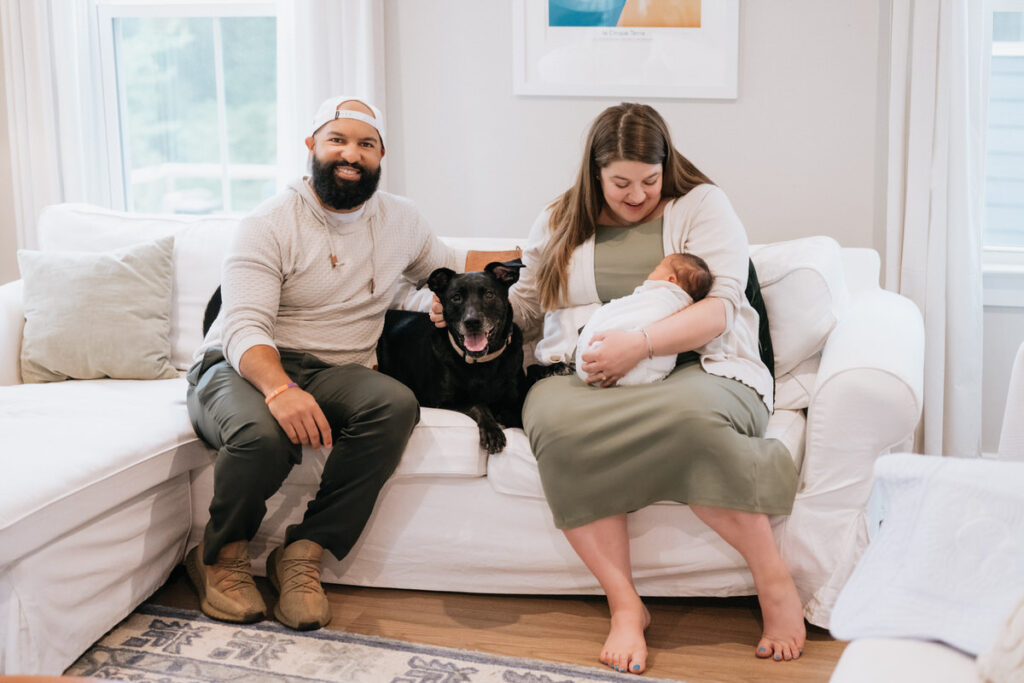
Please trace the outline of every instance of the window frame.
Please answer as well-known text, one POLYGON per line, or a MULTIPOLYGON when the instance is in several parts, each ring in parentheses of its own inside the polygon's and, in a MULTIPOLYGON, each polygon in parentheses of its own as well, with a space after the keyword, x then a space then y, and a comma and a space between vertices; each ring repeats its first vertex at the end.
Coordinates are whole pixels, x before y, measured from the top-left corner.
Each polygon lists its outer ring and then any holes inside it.
MULTIPOLYGON (((1024 248, 1005 246, 986 246, 982 237, 983 276, 983 301, 985 306, 1024 308, 1024 248)), ((1024 0, 988 0, 985 4, 985 17, 984 21, 987 79, 991 74, 991 66, 990 57, 1000 52, 1007 54, 1021 54, 1024 50, 1024 46, 1017 43, 996 43, 993 39, 992 31, 995 12, 1024 12, 1024 0)), ((987 119, 985 125, 986 133, 988 129, 987 119)))
MULTIPOLYGON (((191 17, 219 18, 263 16, 276 18, 277 10, 275 0, 210 0, 206 2, 191 0, 93 0, 99 41, 99 54, 101 98, 107 143, 106 153, 111 174, 111 201, 122 210, 128 210, 128 183, 121 115, 123 103, 120 98, 113 26, 114 20, 122 18, 191 17)), ((226 141, 221 139, 222 184, 226 171, 222 169, 226 164, 223 151, 226 141)), ((215 215, 240 215, 242 212, 222 210, 215 215)), ((279 158, 279 149, 274 154, 279 158)), ((221 110, 218 115, 225 116, 221 110)))

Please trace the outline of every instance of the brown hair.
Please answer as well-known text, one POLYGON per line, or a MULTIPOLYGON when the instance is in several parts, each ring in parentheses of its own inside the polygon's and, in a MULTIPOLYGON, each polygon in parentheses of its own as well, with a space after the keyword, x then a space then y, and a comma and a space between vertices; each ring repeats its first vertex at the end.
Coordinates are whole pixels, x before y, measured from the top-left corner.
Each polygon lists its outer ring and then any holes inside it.
POLYGON ((547 310, 554 310, 562 304, 568 276, 568 265, 573 251, 593 235, 605 200, 599 178, 600 170, 615 161, 635 161, 662 166, 662 198, 673 199, 683 196, 695 187, 713 182, 673 147, 666 123, 657 111, 648 105, 633 103, 623 103, 604 110, 594 121, 587 136, 583 157, 575 183, 551 204, 550 228, 551 236, 541 259, 537 277, 541 306, 547 310))
POLYGON ((699 301, 707 296, 713 281, 713 277, 704 259, 692 253, 674 253, 665 258, 673 270, 679 285, 689 294, 694 302, 699 301))

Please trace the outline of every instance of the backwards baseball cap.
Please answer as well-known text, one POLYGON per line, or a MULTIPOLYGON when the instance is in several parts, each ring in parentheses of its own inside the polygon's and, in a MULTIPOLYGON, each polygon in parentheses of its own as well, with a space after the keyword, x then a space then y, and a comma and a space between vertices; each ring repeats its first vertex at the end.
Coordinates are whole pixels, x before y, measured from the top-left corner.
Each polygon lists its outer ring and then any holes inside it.
POLYGON ((324 101, 317 110, 313 118, 310 136, 314 134, 317 130, 330 121, 337 119, 352 119, 360 121, 369 125, 376 129, 383 145, 385 136, 382 115, 378 108, 361 98, 349 96, 334 96, 324 101), (357 102, 364 105, 371 110, 372 116, 360 111, 349 109, 338 109, 345 102, 357 102))

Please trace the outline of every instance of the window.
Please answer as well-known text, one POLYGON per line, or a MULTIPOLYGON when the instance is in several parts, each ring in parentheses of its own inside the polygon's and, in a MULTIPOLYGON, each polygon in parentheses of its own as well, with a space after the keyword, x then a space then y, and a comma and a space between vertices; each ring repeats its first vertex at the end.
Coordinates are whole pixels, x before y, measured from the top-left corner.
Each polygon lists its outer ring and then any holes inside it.
POLYGON ((986 177, 983 240, 985 259, 985 304, 1024 306, 1024 294, 1021 290, 1021 281, 1024 274, 1024 0, 992 0, 991 37, 991 61, 986 152, 986 177))
POLYGON ((276 20, 272 3, 208 2, 203 4, 126 2, 98 0, 101 55, 110 162, 115 176, 115 197, 119 194, 125 210, 155 213, 244 213, 275 193, 277 160, 276 20))

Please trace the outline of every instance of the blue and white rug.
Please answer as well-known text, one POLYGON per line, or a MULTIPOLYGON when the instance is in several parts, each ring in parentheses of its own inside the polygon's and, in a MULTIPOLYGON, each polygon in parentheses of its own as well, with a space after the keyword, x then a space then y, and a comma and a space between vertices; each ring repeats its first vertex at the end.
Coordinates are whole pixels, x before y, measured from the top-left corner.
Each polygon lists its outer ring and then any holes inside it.
POLYGON ((279 683, 343 682, 374 683, 585 683, 617 681, 666 681, 657 679, 531 659, 511 658, 474 651, 438 647, 324 629, 300 634, 271 621, 241 626, 214 621, 195 611, 145 604, 108 633, 66 671, 67 675, 146 683, 208 683, 212 682, 279 683))

